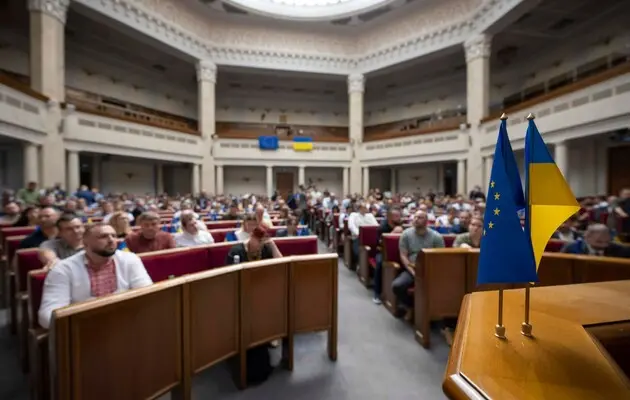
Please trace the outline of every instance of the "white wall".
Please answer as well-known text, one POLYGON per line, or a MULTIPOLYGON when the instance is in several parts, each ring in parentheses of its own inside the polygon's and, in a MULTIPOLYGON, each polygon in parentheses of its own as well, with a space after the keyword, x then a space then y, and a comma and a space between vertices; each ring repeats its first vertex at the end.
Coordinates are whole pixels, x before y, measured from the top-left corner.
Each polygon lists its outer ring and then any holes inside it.
POLYGON ((438 188, 438 168, 436 164, 416 164, 418 165, 400 168, 398 172, 398 192, 416 192, 427 193, 430 189, 437 190, 438 188))
POLYGON ((318 190, 322 192, 326 190, 330 192, 334 193, 338 196, 342 196, 343 184, 343 170, 340 168, 318 168, 314 167, 310 168, 308 166, 305 170, 305 178, 307 186, 311 182, 316 186, 318 190))
POLYGON ((565 177, 570 185, 575 196, 579 197, 591 195, 607 194, 608 174, 607 176, 608 162, 608 143, 605 135, 598 136, 576 140, 569 143, 568 163, 569 167, 565 177))
POLYGON ((124 158, 111 157, 102 162, 101 170, 102 176, 101 180, 102 184, 101 192, 106 193, 121 193, 125 192, 130 194, 143 195, 148 192, 155 193, 155 183, 154 164, 149 161, 124 158))
POLYGON ((266 168, 263 166, 250 167, 240 166, 224 166, 224 194, 241 195, 248 193, 253 194, 264 195, 267 193, 266 188, 266 168))

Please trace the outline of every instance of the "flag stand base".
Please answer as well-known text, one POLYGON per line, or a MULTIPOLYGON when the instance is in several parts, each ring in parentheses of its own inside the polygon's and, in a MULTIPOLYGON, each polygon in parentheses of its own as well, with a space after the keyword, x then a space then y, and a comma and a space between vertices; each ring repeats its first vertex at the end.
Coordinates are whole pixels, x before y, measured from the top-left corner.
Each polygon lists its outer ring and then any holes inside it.
POLYGON ((505 326, 501 325, 495 325, 495 333, 494 335, 498 338, 504 340, 506 339, 505 333, 506 331, 505 326))
POLYGON ((532 337, 532 325, 524 322, 521 326, 521 334, 527 337, 532 337))

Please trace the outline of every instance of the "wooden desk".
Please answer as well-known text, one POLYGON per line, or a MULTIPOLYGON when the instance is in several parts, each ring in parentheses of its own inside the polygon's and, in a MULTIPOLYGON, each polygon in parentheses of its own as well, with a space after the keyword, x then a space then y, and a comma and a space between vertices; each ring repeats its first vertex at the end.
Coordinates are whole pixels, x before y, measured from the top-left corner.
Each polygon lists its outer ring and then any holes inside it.
MULTIPOLYGON (((531 293, 531 320, 535 337, 531 339, 520 335, 520 325, 523 321, 524 289, 505 290, 504 317, 507 338, 504 342, 493 336, 497 315, 498 292, 478 292, 466 295, 463 302, 455 338, 446 371, 443 389, 450 399, 557 399, 630 399, 630 382, 596 337, 600 337, 589 327, 630 321, 630 281, 608 282, 534 288, 531 293)), ((624 334, 627 339, 630 335, 627 329, 624 334)))

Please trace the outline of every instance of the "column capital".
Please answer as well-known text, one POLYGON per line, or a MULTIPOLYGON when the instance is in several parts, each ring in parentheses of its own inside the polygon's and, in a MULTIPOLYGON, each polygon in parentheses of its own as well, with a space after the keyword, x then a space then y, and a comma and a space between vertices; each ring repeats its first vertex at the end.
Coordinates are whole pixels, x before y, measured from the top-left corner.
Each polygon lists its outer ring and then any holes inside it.
POLYGON ((67 11, 70 4, 70 0, 28 0, 28 7, 29 11, 41 12, 57 19, 63 24, 67 23, 66 22, 67 11))
POLYGON ((348 76, 348 91, 349 93, 353 93, 357 92, 362 93, 364 92, 365 81, 365 77, 363 74, 359 73, 353 73, 348 76))
POLYGON ((464 45, 465 49, 466 57, 466 62, 472 61, 478 58, 486 58, 490 57, 491 53, 491 44, 492 36, 487 34, 480 34, 465 41, 464 45))
POLYGON ((199 60, 196 65, 196 69, 197 79, 199 82, 204 81, 208 81, 216 84, 217 65, 213 61, 209 60, 199 60))

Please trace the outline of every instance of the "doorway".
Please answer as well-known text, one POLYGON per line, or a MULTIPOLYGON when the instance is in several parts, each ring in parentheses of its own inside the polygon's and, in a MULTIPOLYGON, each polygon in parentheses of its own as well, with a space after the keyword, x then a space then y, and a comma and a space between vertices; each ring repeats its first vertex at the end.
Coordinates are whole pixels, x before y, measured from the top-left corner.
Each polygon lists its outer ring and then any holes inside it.
POLYGON ((87 163, 80 162, 80 180, 79 184, 82 185, 86 185, 90 188, 94 187, 94 183, 92 181, 92 175, 91 166, 87 163))
POLYGON ((630 174, 628 174, 628 161, 630 158, 630 145, 626 145, 622 146, 608 148, 608 195, 618 195, 620 190, 623 188, 630 188, 630 174))
POLYGON ((282 198, 287 199, 289 193, 293 191, 294 185, 294 174, 291 172, 276 172, 276 189, 282 198))

